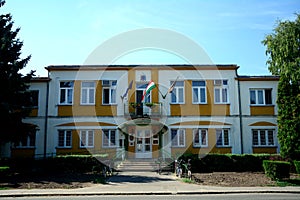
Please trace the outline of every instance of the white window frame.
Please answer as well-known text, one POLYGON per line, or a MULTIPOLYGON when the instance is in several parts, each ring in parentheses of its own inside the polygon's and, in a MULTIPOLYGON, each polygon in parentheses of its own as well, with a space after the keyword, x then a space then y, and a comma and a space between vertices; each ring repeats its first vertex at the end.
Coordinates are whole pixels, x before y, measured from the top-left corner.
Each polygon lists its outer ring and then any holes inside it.
POLYGON ((193 146, 196 147, 208 147, 208 130, 206 129, 201 128, 199 129, 194 129, 193 132, 193 146), (203 141, 202 134, 204 130, 205 136, 205 143, 203 143, 203 141), (195 141, 196 135, 197 134, 198 134, 199 142, 197 142, 195 141))
POLYGON ((230 129, 224 129, 218 128, 220 129, 216 129, 216 146, 219 147, 230 147, 231 143, 231 138, 230 129), (218 144, 218 139, 219 139, 218 135, 218 131, 221 131, 221 140, 222 144, 218 144), (225 144, 225 131, 227 131, 228 137, 228 144, 225 144))
POLYGON ((38 90, 29 90, 30 96, 32 103, 36 101, 36 104, 33 104, 33 108, 38 108, 39 106, 39 95, 40 91, 38 90), (35 96, 36 95, 38 96, 35 96))
POLYGON ((102 104, 105 105, 116 105, 117 103, 117 93, 116 89, 117 85, 117 80, 102 80, 102 104), (107 103, 104 102, 104 94, 105 96, 104 90, 109 90, 109 102, 107 103), (108 84, 103 84, 104 81, 108 81, 108 84), (113 90, 114 92, 114 97, 113 94, 113 90), (112 101, 113 100, 115 101, 112 101))
POLYGON ((214 80, 214 103, 217 104, 228 104, 229 102, 229 93, 228 80, 214 80), (217 96, 216 92, 217 90, 219 91, 219 95, 218 97, 220 101, 221 102, 217 102, 216 100, 217 96), (225 93, 226 97, 225 101, 223 98, 225 93), (223 92, 227 91, 226 92, 226 93, 223 92))
POLYGON ((81 83, 81 105, 95 105, 95 96, 96 86, 95 81, 84 81, 82 82, 81 83), (84 86, 84 83, 92 83, 95 85, 93 86, 84 86), (86 97, 85 101, 87 102, 82 102, 84 101, 83 96, 83 92, 86 91, 86 97), (90 96, 91 98, 90 93, 92 93, 92 98, 91 100, 90 96))
POLYGON ((93 148, 94 146, 94 130, 80 130, 80 148, 93 148), (92 136, 92 141, 90 141, 90 136, 89 138, 90 133, 92 136), (83 140, 84 137, 85 139, 85 141, 81 141, 83 140), (84 142, 86 143, 83 143, 84 142))
MULTIPOLYGON (((176 82, 174 87, 171 93, 170 98, 171 98, 170 101, 171 104, 185 104, 185 83, 182 79, 182 81, 178 81, 176 82), (179 99, 178 96, 180 90, 182 90, 182 101, 179 101, 180 97, 179 99), (177 84, 179 83, 183 83, 183 86, 178 86, 177 84), (176 99, 176 101, 173 101, 173 95, 175 95, 176 99)), ((170 84, 171 86, 173 83, 173 81, 171 81, 170 84)))
POLYGON ((115 129, 103 129, 102 132, 102 147, 105 148, 116 148, 117 146, 118 139, 117 138, 117 130, 115 129), (105 139, 105 132, 108 131, 108 139, 107 137, 108 143, 106 144, 104 143, 105 139), (112 141, 112 132, 114 132, 115 142, 113 145, 112 141))
POLYGON ((16 148, 35 148, 36 146, 36 134, 31 134, 33 135, 27 135, 25 139, 26 140, 25 143, 27 144, 22 143, 23 141, 18 142, 16 146, 16 148), (34 145, 31 145, 32 139, 34 140, 34 145))
POLYGON ((249 91, 250 99, 249 97, 250 103, 250 105, 273 105, 272 92, 272 88, 263 88, 265 89, 259 88, 251 88, 249 91), (265 91, 267 90, 271 90, 271 104, 266 104, 266 95, 265 91), (252 103, 251 100, 251 92, 254 92, 255 96, 255 103, 252 103), (262 98, 263 102, 261 103, 259 103, 259 92, 262 92, 262 98))
POLYGON ((252 143, 253 147, 273 147, 277 146, 275 144, 275 130, 273 129, 252 129, 252 143), (257 143, 259 144, 254 144, 254 131, 258 132, 257 133, 257 143), (270 145, 270 140, 271 138, 269 138, 269 132, 272 132, 272 137, 273 144, 271 143, 270 145), (261 139, 262 141, 262 135, 264 135, 266 144, 260 144, 262 143, 261 139))
POLYGON ((175 128, 171 129, 171 146, 174 147, 185 147, 186 145, 186 138, 185 129, 173 129, 175 128), (176 134, 174 138, 172 138, 172 131, 176 131, 176 134), (183 137, 183 144, 180 144, 180 138, 183 137))
POLYGON ((60 81, 59 84, 59 101, 59 105, 73 105, 74 99, 74 81, 60 81), (64 82, 68 82, 72 83, 72 86, 70 87, 61 87, 60 84, 64 82), (62 90, 65 90, 65 102, 61 102, 62 90), (68 96, 70 90, 71 94, 71 102, 68 102, 68 96))
POLYGON ((207 95, 206 86, 206 81, 202 80, 198 80, 196 81, 202 82, 204 82, 204 86, 193 86, 193 82, 196 82, 194 81, 192 81, 192 103, 195 104, 207 104, 207 97, 206 93, 207 95), (202 95, 201 89, 204 89, 205 100, 203 103, 201 100, 201 93, 202 95), (194 97, 195 93, 194 94, 194 89, 198 90, 198 94, 197 97, 198 101, 194 101, 194 97))
POLYGON ((60 148, 72 148, 72 130, 58 130, 58 138, 57 142, 58 140, 57 147, 60 148), (63 143, 63 145, 62 146, 58 145, 60 144, 60 139, 59 134, 62 133, 64 134, 63 143), (70 145, 67 145, 67 135, 69 135, 70 133, 70 145))

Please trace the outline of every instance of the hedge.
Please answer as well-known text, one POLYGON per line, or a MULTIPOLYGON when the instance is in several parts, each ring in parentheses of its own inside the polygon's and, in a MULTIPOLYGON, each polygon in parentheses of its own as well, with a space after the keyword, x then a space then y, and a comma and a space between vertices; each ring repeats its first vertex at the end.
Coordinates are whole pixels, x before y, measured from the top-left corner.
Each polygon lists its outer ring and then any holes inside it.
POLYGON ((265 160, 263 161, 263 165, 265 172, 265 174, 273 180, 280 180, 284 178, 289 178, 290 176, 290 164, 289 162, 281 161, 277 161, 265 160))
POLYGON ((264 154, 241 154, 243 155, 235 154, 210 154, 206 155, 202 158, 195 154, 185 154, 178 159, 186 160, 191 159, 192 173, 207 172, 263 172, 264 170, 262 164, 263 164, 263 160, 267 160, 277 158, 275 159, 280 159, 280 156, 276 155, 264 154))
POLYGON ((296 171, 297 174, 300 174, 300 161, 294 161, 294 164, 296 171))
POLYGON ((23 172, 28 173, 26 172, 43 173, 54 173, 67 172, 65 171, 72 172, 82 172, 101 171, 103 164, 101 161, 108 159, 107 156, 99 155, 94 156, 90 155, 69 155, 67 156, 58 156, 54 158, 48 158, 44 160, 24 159, 12 159, 9 164, 12 170, 18 172, 23 172))

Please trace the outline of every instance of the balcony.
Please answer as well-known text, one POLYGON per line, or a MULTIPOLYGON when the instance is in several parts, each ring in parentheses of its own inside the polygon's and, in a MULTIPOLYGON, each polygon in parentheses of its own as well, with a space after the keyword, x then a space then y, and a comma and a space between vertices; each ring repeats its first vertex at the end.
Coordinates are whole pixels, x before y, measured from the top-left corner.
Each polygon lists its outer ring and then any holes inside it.
POLYGON ((124 104, 124 115, 133 118, 131 119, 139 118, 150 117, 159 118, 162 116, 163 112, 162 104, 161 102, 155 103, 138 103, 130 102, 124 104))

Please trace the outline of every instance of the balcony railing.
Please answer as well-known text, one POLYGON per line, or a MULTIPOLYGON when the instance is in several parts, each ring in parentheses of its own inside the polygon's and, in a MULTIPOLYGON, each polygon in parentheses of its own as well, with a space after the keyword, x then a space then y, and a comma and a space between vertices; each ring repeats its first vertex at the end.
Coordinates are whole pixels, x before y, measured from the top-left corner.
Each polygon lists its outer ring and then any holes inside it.
POLYGON ((161 102, 153 103, 138 103, 130 102, 124 104, 124 115, 132 118, 149 117, 161 117, 163 112, 162 111, 162 104, 161 102))

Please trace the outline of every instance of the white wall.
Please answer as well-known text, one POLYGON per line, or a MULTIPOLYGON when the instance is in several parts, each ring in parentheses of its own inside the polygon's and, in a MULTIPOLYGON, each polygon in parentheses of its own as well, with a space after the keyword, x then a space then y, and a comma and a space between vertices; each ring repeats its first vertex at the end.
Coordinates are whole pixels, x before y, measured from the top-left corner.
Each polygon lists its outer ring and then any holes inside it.
POLYGON ((278 82, 276 81, 240 81, 241 99, 242 114, 245 115, 250 115, 250 89, 255 89, 255 88, 259 89, 263 89, 272 88, 272 104, 276 106, 274 108, 275 110, 275 115, 277 115, 277 110, 278 110, 276 102, 277 100, 277 90, 278 82))

